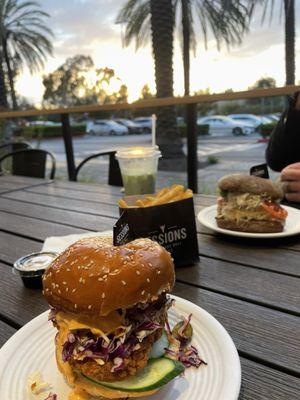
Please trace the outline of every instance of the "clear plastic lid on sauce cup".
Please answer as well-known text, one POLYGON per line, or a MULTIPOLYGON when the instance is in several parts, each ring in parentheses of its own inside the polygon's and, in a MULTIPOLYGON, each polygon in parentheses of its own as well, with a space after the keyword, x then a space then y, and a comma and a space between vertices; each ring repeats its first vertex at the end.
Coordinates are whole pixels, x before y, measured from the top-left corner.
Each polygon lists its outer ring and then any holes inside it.
POLYGON ((32 288, 42 288, 42 276, 46 269, 52 262, 56 258, 58 254, 54 252, 37 252, 39 253, 34 253, 24 256, 14 262, 14 273, 20 276, 23 282, 25 287, 32 288))

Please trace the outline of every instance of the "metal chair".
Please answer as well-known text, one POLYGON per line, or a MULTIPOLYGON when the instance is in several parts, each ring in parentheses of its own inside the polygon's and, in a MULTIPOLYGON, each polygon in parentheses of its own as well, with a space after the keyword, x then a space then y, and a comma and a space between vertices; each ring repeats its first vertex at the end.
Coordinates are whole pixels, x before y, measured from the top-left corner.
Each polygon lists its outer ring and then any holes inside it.
POLYGON ((77 181, 78 176, 79 172, 84 165, 89 161, 95 158, 108 155, 109 157, 109 167, 108 180, 108 184, 114 186, 123 186, 123 184, 119 163, 115 156, 116 152, 117 151, 105 151, 107 152, 102 152, 94 154, 88 157, 82 161, 81 162, 77 167, 75 173, 75 181, 77 181))
POLYGON ((15 151, 28 149, 32 148, 29 142, 6 142, 2 144, 0 144, 0 156, 2 153, 7 154, 15 151))
POLYGON ((12 163, 10 173, 14 175, 29 176, 27 177, 45 178, 46 172, 46 168, 47 156, 49 156, 52 162, 51 165, 50 175, 50 179, 54 179, 56 170, 56 162, 55 158, 53 154, 47 151, 39 149, 27 149, 16 151, 6 154, 0 158, 0 174, 3 170, 3 161, 11 157, 12 159, 12 163))

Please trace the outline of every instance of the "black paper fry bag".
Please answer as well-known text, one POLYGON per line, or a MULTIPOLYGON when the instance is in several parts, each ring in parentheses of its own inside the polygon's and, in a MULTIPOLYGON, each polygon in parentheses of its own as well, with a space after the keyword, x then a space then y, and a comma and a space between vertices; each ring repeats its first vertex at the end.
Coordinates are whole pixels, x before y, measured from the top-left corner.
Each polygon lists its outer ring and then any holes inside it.
MULTIPOLYGON (((124 244, 131 240, 142 237, 147 237, 156 241, 171 253, 176 266, 182 266, 191 264, 199 259, 197 236, 194 209, 193 198, 189 198, 183 200, 155 206, 124 208, 120 209, 121 216, 114 227, 114 244, 119 245, 124 244)), ((126 197, 126 202, 130 204, 130 197, 126 197)), ((132 196, 132 201, 137 199, 137 196, 132 196)))

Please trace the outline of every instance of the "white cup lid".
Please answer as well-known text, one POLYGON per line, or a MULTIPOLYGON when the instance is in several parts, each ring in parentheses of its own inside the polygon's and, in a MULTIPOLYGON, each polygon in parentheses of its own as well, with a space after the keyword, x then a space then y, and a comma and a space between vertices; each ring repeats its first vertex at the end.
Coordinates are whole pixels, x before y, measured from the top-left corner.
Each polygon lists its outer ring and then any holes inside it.
POLYGON ((157 146, 151 146, 147 147, 131 147, 123 148, 117 151, 116 156, 118 158, 127 158, 132 159, 150 157, 156 156, 154 157, 160 157, 161 153, 157 146))

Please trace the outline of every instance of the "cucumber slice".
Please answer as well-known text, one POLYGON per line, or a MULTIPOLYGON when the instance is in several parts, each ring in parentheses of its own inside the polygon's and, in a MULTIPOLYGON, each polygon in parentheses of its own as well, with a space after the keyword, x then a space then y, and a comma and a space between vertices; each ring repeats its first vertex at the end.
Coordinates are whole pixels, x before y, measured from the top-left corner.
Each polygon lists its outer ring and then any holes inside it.
POLYGON ((169 347, 169 343, 167 335, 165 331, 163 331, 162 335, 159 340, 158 340, 153 344, 152 349, 149 356, 149 359, 154 359, 162 357, 165 353, 165 348, 167 348, 169 347))
POLYGON ((162 358, 150 360, 145 368, 136 375, 125 380, 114 382, 109 382, 97 381, 81 373, 84 378, 95 384, 112 389, 128 392, 143 392, 152 390, 160 387, 166 384, 179 375, 186 369, 183 364, 177 361, 162 357, 162 358))

